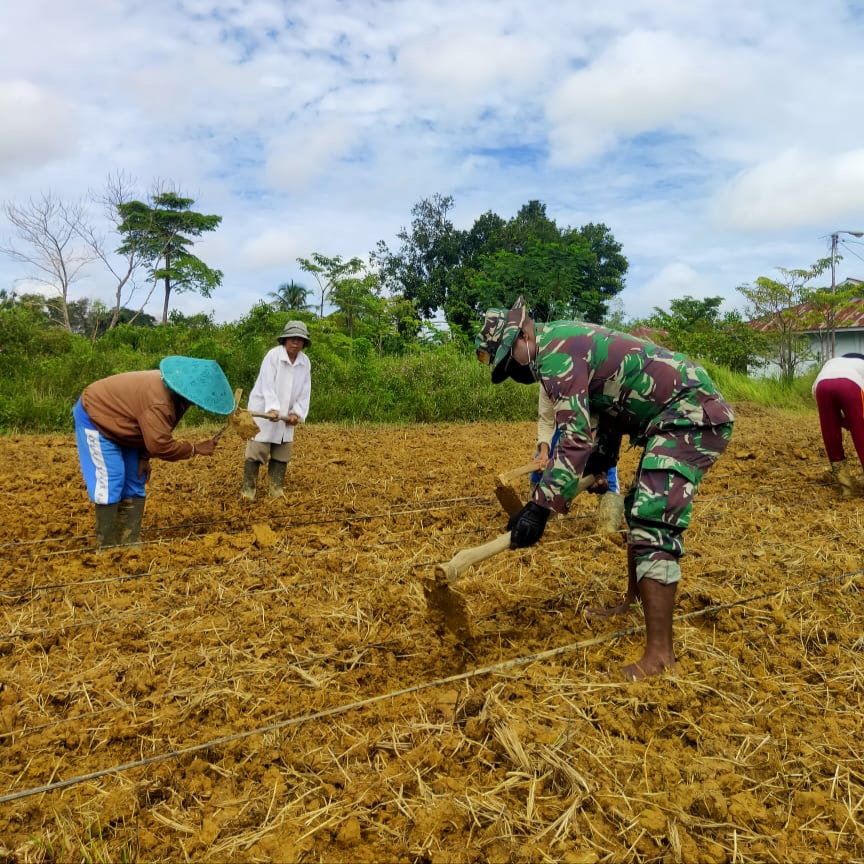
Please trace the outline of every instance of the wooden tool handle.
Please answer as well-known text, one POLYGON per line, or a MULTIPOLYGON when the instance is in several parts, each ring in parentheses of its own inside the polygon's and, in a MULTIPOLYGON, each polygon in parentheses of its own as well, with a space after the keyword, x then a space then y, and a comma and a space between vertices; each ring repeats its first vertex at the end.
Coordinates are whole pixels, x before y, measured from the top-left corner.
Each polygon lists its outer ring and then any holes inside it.
MULTIPOLYGON (((243 393, 243 388, 238 388, 234 390, 234 406, 232 414, 236 412, 239 408, 239 404, 243 393)), ((230 423, 230 414, 229 416, 229 420, 227 424, 217 431, 213 438, 214 441, 218 442, 230 423)))
POLYGON ((492 540, 482 545, 466 549, 458 553, 448 563, 437 565, 444 574, 448 582, 454 582, 469 567, 496 555, 510 548, 511 536, 509 531, 498 536, 492 540))
POLYGON ((538 469, 537 463, 533 462, 509 470, 498 475, 497 480, 500 485, 507 485, 510 481, 526 474, 528 474, 538 469))
MULTIPOLYGON (((510 531, 498 536, 485 544, 463 550, 455 555, 449 562, 437 565, 437 569, 444 574, 448 582, 452 582, 459 578, 468 567, 481 562, 510 548, 511 536, 510 531)), ((592 475, 581 477, 578 483, 577 492, 583 491, 593 484, 598 477, 592 475)))
MULTIPOLYGON (((252 412, 248 412, 252 417, 256 417, 264 419, 268 419, 273 420, 271 416, 265 413, 252 412)), ((288 416, 279 415, 278 420, 282 420, 284 422, 288 422, 288 416)))

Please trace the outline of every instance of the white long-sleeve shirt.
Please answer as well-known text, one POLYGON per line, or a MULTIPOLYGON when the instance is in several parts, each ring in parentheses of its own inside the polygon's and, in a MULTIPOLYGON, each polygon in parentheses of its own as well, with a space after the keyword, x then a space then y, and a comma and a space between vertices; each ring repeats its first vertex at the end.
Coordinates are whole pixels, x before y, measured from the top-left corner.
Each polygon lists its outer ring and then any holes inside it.
MULTIPOLYGON (((538 407, 537 438, 537 449, 544 443, 551 447, 551 443, 556 427, 555 407, 554 403, 548 396, 542 386, 539 388, 538 407)), ((590 421, 592 430, 596 430, 598 419, 597 415, 591 414, 590 421)))
MULTIPOLYGON (((304 422, 308 414, 311 392, 311 363, 303 350, 299 352, 293 364, 283 345, 278 345, 267 353, 262 361, 259 373, 248 400, 248 411, 264 414, 275 409, 282 417, 294 413, 304 422)), ((260 430, 254 441, 276 443, 293 441, 295 427, 282 421, 272 421, 261 418, 254 418, 260 430)))
POLYGON ((556 426, 554 404, 541 385, 539 389, 537 435, 537 447, 544 443, 551 447, 551 442, 556 426))

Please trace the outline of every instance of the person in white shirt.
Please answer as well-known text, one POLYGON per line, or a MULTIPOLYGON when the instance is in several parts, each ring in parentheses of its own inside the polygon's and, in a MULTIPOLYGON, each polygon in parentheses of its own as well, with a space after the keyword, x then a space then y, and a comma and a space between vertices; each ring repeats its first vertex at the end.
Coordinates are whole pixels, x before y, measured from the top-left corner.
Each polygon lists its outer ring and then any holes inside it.
POLYGON ((860 462, 864 467, 864 355, 857 353, 848 353, 828 360, 817 375, 812 389, 817 405, 823 442, 833 475, 841 490, 842 498, 855 496, 856 488, 846 461, 843 440, 843 428, 848 429, 860 462))
POLYGON ((287 464, 291 459, 295 426, 305 421, 308 413, 311 393, 311 364, 304 351, 311 343, 306 325, 303 321, 289 321, 277 339, 279 345, 268 352, 263 359, 258 376, 249 397, 247 408, 252 413, 266 414, 268 418, 254 418, 260 430, 255 437, 247 441, 241 495, 248 500, 255 500, 260 465, 268 465, 269 497, 284 497, 284 483, 287 464))

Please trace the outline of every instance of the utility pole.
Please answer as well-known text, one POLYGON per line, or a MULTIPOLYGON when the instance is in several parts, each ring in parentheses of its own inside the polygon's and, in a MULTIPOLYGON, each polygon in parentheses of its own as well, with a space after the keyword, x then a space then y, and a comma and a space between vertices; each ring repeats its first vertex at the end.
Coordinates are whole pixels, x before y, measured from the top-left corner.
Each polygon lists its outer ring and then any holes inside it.
MULTIPOLYGON (((836 287, 836 254, 838 242, 838 237, 839 233, 848 234, 859 238, 864 236, 864 231, 836 231, 831 234, 831 288, 832 298, 835 293, 836 287)), ((832 308, 831 315, 830 342, 830 355, 833 359, 836 353, 836 329, 834 326, 834 315, 837 310, 832 308)))

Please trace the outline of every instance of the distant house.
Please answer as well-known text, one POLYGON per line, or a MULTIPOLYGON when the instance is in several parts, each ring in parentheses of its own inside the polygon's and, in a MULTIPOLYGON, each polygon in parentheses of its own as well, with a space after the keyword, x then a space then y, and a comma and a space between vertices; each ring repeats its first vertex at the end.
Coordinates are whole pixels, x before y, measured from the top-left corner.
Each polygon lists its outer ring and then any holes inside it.
POLYGON ((629 334, 637 338, 653 342, 658 345, 664 346, 668 347, 668 332, 663 329, 650 327, 643 325, 639 325, 628 330, 629 334))
MULTIPOLYGON (((834 357, 850 352, 864 353, 864 298, 858 297, 836 311, 834 331, 834 357)), ((823 363, 831 356, 830 334, 825 324, 821 323, 801 333, 808 338, 810 351, 816 356, 801 366, 801 372, 823 363)), ((848 278, 835 287, 846 289, 860 287, 864 294, 864 280, 848 278)), ((771 323, 760 319, 752 321, 749 324, 757 330, 766 331, 773 329, 771 323)), ((774 374, 777 370, 773 363, 763 373, 774 374)), ((798 309, 802 312, 808 311, 808 304, 802 304, 798 309)))

